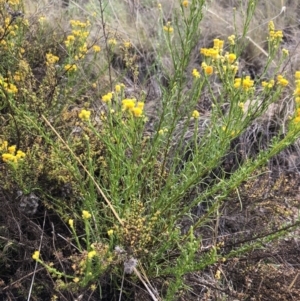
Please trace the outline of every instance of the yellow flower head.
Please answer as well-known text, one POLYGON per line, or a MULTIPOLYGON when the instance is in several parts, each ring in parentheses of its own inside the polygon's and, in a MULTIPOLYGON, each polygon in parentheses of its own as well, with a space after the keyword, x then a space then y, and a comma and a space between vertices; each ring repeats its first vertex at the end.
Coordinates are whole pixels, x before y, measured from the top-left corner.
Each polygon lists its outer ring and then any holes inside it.
POLYGON ((80 115, 78 115, 80 119, 84 121, 88 121, 90 119, 91 111, 89 111, 84 109, 78 114, 80 115))
POLYGON ((222 50, 224 45, 224 41, 219 39, 214 39, 213 42, 214 44, 213 48, 217 50, 222 50))
POLYGON ((275 31, 275 26, 273 21, 271 21, 268 23, 268 27, 269 33, 271 31, 275 31))
POLYGON ((114 39, 109 39, 108 42, 109 45, 114 46, 118 43, 117 42, 116 39, 112 38, 114 39))
POLYGON ((283 48, 282 51, 283 54, 286 58, 289 54, 289 51, 287 49, 283 48))
POLYGON ((136 105, 137 107, 143 110, 145 103, 140 101, 138 101, 136 105))
POLYGON ((14 145, 9 147, 8 148, 8 152, 11 154, 15 154, 16 149, 16 145, 14 145))
POLYGON ((204 69, 204 73, 207 75, 212 75, 213 73, 213 67, 211 66, 206 66, 204 69))
POLYGON ((16 82, 20 82, 22 80, 22 76, 20 72, 16 71, 13 77, 13 78, 16 82))
POLYGON ((231 45, 235 45, 235 37, 236 39, 235 35, 232 35, 228 37, 229 44, 231 45))
POLYGON ((101 47, 97 45, 94 45, 93 47, 93 51, 96 53, 100 52, 101 51, 101 47))
POLYGON ((5 141, 1 140, 0 141, 1 145, 0 143, 0 151, 5 150, 7 150, 8 146, 8 141, 4 140, 5 141))
POLYGON ((295 79, 300 79, 300 71, 296 71, 295 74, 295 79))
POLYGON ((209 49, 207 48, 201 48, 200 51, 200 53, 204 55, 205 56, 209 56, 209 49))
POLYGON ((184 0, 182 3, 182 4, 186 9, 188 6, 189 2, 186 0, 184 0))
POLYGON ((264 81, 262 83, 262 87, 270 89, 274 86, 275 82, 273 79, 269 81, 270 82, 264 81))
POLYGON ((136 100, 134 99, 123 99, 122 102, 123 110, 129 110, 135 107, 136 100))
POLYGON ((18 150, 15 156, 17 159, 20 159, 25 157, 26 155, 23 151, 19 150, 18 150))
POLYGON ((95 250, 91 250, 93 251, 88 252, 88 259, 91 259, 97 255, 96 251, 95 250))
POLYGON ((59 61, 59 57, 54 55, 50 53, 47 53, 46 56, 46 64, 49 65, 47 66, 52 65, 59 61))
POLYGON ((193 77, 198 78, 200 78, 200 74, 198 70, 197 69, 193 69, 192 73, 193 77))
POLYGON ((239 88, 242 87, 243 89, 243 90, 247 91, 254 86, 254 81, 250 79, 250 76, 246 76, 243 80, 240 78, 236 78, 234 82, 234 86, 235 88, 239 88))
POLYGON ((69 221, 68 222, 70 227, 73 228, 74 226, 74 220, 73 219, 69 219, 69 221))
POLYGON ((296 116, 293 120, 294 123, 299 126, 300 122, 300 116, 296 116))
POLYGON ((284 87, 288 85, 289 84, 288 80, 283 77, 282 75, 278 75, 277 78, 277 82, 279 85, 284 87))
POLYGON ((200 114, 197 110, 194 110, 192 113, 192 117, 196 119, 199 118, 200 114))
POLYGON ((294 92, 294 96, 300 97, 300 88, 297 87, 294 92))
POLYGON ((221 278, 221 274, 220 270, 216 270, 218 271, 215 273, 215 279, 219 280, 221 278))
POLYGON ((238 108, 239 106, 244 112, 244 103, 243 102, 239 102, 238 104, 238 108))
POLYGON ((174 30, 173 27, 172 27, 170 22, 166 22, 168 23, 164 26, 163 27, 164 31, 165 31, 170 34, 173 33, 174 30))
POLYGON ((114 231, 115 230, 110 229, 112 230, 108 230, 107 232, 108 236, 112 236, 114 231))
POLYGON ((16 157, 12 154, 8 153, 4 153, 3 155, 2 153, 2 158, 3 162, 17 162, 17 161, 16 157))
POLYGON ((135 107, 129 110, 133 113, 133 115, 136 117, 141 117, 143 112, 143 111, 142 109, 138 107, 135 107))
POLYGON ((228 61, 231 65, 236 59, 236 55, 234 53, 230 53, 229 55, 228 53, 228 61))
POLYGON ((124 47, 128 49, 129 48, 131 47, 131 42, 127 41, 128 42, 124 42, 124 47))
POLYGON ((107 95, 102 96, 102 101, 104 102, 108 102, 112 100, 113 94, 114 93, 110 92, 106 94, 107 95))
POLYGON ((41 23, 45 23, 43 22, 47 19, 46 18, 45 16, 41 16, 42 17, 39 17, 38 21, 41 23))
POLYGON ((64 70, 68 72, 76 71, 77 69, 77 68, 76 64, 67 64, 64 66, 64 70))
POLYGON ((210 48, 209 50, 208 48, 208 53, 207 53, 209 57, 211 57, 215 59, 218 59, 220 57, 219 52, 221 52, 217 49, 210 48))
POLYGON ((35 251, 32 256, 33 259, 35 260, 39 260, 40 252, 39 251, 35 251))
POLYGON ((82 212, 82 217, 83 219, 87 219, 91 218, 91 215, 88 211, 84 210, 82 212))
POLYGON ((11 94, 15 94, 18 93, 18 89, 14 84, 10 83, 9 84, 7 83, 3 83, 3 87, 7 93, 11 94))
POLYGON ((66 41, 69 41, 67 42, 71 43, 75 41, 75 36, 73 35, 68 35, 66 41))
POLYGON ((275 40, 280 42, 282 40, 283 36, 283 32, 281 31, 270 31, 269 34, 270 40, 273 41, 275 40))

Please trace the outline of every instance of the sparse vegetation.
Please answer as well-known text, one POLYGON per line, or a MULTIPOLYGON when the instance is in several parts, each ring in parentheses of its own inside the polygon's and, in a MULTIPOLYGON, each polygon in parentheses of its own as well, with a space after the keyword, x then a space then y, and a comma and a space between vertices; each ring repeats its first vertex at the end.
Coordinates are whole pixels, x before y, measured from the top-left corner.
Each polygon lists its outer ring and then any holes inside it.
POLYGON ((291 4, 286 8, 275 1, 261 3, 257 0, 241 1, 139 1, 67 1, 62 7, 49 3, 42 4, 24 0, 0 1, 0 156, 0 199, 3 209, 0 214, 0 287, 2 300, 248 300, 298 300, 300 287, 296 263, 280 271, 285 262, 282 254, 288 253, 291 259, 300 250, 297 244, 299 221, 298 210, 300 110, 300 68, 297 53, 299 41, 298 4, 291 4))

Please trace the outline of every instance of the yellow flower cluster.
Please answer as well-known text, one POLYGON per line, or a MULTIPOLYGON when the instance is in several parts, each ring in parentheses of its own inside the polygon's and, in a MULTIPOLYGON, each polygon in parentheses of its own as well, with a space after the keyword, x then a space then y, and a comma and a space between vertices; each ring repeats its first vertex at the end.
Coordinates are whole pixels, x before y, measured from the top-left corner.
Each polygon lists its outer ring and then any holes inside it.
POLYGON ((111 229, 107 231, 108 236, 112 236, 114 232, 114 231, 115 230, 111 229))
POLYGON ((192 113, 192 117, 196 119, 199 118, 200 114, 197 110, 194 110, 192 113))
POLYGON ((235 35, 232 35, 228 37, 228 41, 230 45, 235 45, 235 37, 236 39, 235 35))
POLYGON ((205 75, 209 75, 208 76, 212 75, 214 70, 213 67, 213 66, 208 65, 204 62, 203 61, 202 65, 201 65, 204 71, 205 75))
POLYGON ((200 78, 200 74, 198 70, 197 69, 193 69, 192 73, 193 77, 198 78, 200 78))
POLYGON ((225 57, 231 65, 233 63, 236 61, 236 54, 232 53, 228 53, 230 54, 225 55, 225 57))
POLYGON ((278 85, 285 87, 286 86, 289 84, 288 80, 283 77, 282 75, 278 75, 277 77, 277 81, 278 85))
POLYGON ((122 100, 122 106, 124 111, 129 111, 136 117, 141 117, 143 113, 144 105, 144 103, 140 101, 136 101, 136 99, 131 99, 127 98, 122 100))
POLYGON ((90 26, 90 22, 89 21, 83 22, 82 22, 78 20, 70 20, 70 25, 71 23, 72 28, 80 28, 84 29, 90 26))
POLYGON ((124 47, 128 49, 132 47, 130 46, 132 46, 130 41, 125 41, 124 43, 124 47))
POLYGON ((296 71, 295 74, 295 81, 296 87, 294 91, 295 100, 296 108, 296 113, 294 118, 293 121, 297 126, 300 124, 300 71, 296 71))
POLYGON ((89 260, 90 259, 91 259, 97 255, 97 252, 94 250, 91 251, 87 253, 89 254, 87 255, 89 260))
POLYGON ((35 251, 32 256, 33 259, 37 261, 38 259, 39 261, 40 252, 39 251, 35 251))
POLYGON ((64 67, 65 71, 69 72, 76 71, 78 69, 76 65, 77 64, 66 64, 64 67))
POLYGON ((112 46, 115 46, 117 43, 116 39, 113 38, 108 40, 108 44, 112 46))
POLYGON ((121 92, 121 90, 125 88, 125 86, 122 82, 121 84, 116 84, 115 86, 115 90, 117 93, 121 92))
MULTIPOLYGON (((288 85, 289 84, 288 80, 281 75, 279 75, 277 76, 277 80, 276 82, 278 86, 280 86, 284 87, 288 85)), ((275 80, 271 79, 273 80, 267 81, 262 81, 262 87, 266 89, 270 89, 274 87, 275 83, 275 80)))
POLYGON ((102 96, 102 101, 105 102, 110 102, 112 100, 113 94, 114 93, 110 92, 102 96))
MULTIPOLYGON (((235 53, 231 53, 227 52, 223 55, 224 41, 219 39, 213 39, 213 48, 200 48, 200 52, 204 57, 204 61, 202 64, 202 68, 206 75, 212 75, 216 70, 216 73, 222 74, 222 72, 230 72, 231 75, 235 75, 238 69, 237 57, 235 53)), ((235 40, 235 36, 233 35, 228 38, 230 44, 234 46, 235 40)))
POLYGON ((213 48, 220 51, 221 52, 222 52, 224 45, 224 41, 219 39, 214 39, 213 42, 213 48))
POLYGON ((184 0, 182 3, 182 4, 186 9, 188 7, 189 3, 187 0, 184 0))
POLYGON ((284 57, 286 57, 290 54, 289 53, 288 49, 283 48, 282 51, 284 57))
POLYGON ((19 82, 23 80, 24 80, 23 74, 19 71, 16 71, 13 76, 14 81, 19 82))
POLYGON ((18 0, 9 0, 8 3, 13 6, 13 5, 17 5, 21 2, 18 0))
POLYGON ((75 35, 68 35, 65 41, 64 42, 67 48, 68 47, 69 47, 74 43, 75 39, 75 35))
POLYGON ((46 65, 49 66, 54 64, 59 61, 59 57, 54 55, 50 53, 47 53, 46 56, 46 65))
POLYGON ((8 142, 4 140, 0 146, 0 151, 4 151, 3 155, 2 153, 2 158, 3 162, 9 162, 18 163, 18 161, 22 160, 26 155, 23 151, 19 150, 16 153, 16 145, 8 146, 8 142))
POLYGON ((170 22, 167 22, 165 26, 163 26, 163 30, 168 33, 171 34, 175 31, 174 30, 173 27, 172 27, 170 22))
POLYGON ((273 79, 269 81, 262 81, 262 87, 269 89, 270 89, 274 86, 275 82, 273 79))
POLYGON ((168 132, 168 129, 167 128, 163 128, 161 129, 157 132, 161 135, 163 135, 163 134, 168 132))
MULTIPOLYGON (((88 35, 89 37, 89 32, 87 29, 90 25, 90 21, 84 22, 82 22, 78 20, 71 20, 70 22, 72 29, 71 34, 67 36, 65 41, 64 42, 68 50, 70 57, 72 56, 75 61, 77 61, 83 59, 88 51, 88 47, 86 42, 88 35)), ((77 66, 74 64, 68 64, 63 68, 68 72, 77 71, 77 66)), ((98 52, 102 49, 99 46, 95 45, 93 47, 94 52, 98 52)))
POLYGON ((90 119, 91 111, 89 111, 84 109, 82 110, 81 111, 78 116, 79 116, 80 119, 84 121, 88 121, 90 119))
POLYGON ((276 31, 275 28, 273 21, 270 21, 268 25, 269 33, 269 39, 270 41, 274 41, 278 42, 282 41, 283 36, 283 32, 279 30, 280 31, 276 31))
POLYGON ((44 16, 40 16, 38 20, 41 24, 42 23, 46 20, 46 17, 44 16))
POLYGON ((214 59, 220 58, 219 57, 219 51, 217 49, 211 48, 201 48, 200 51, 201 55, 202 54, 206 57, 210 57, 214 59))
POLYGON ((6 78, 1 78, 0 76, 0 87, 3 88, 4 91, 9 94, 17 94, 18 92, 18 88, 12 83, 8 83, 7 81, 9 80, 6 78))
POLYGON ((97 45, 95 45, 92 47, 94 52, 97 53, 101 51, 101 47, 97 45))
POLYGON ((300 71, 296 71, 295 76, 295 81, 296 87, 294 91, 295 100, 298 108, 299 106, 300 108, 300 71))
POLYGON ((242 79, 243 78, 236 78, 234 82, 234 87, 236 88, 240 88, 241 86, 244 91, 248 91, 254 86, 254 82, 255 81, 251 80, 250 76, 246 76, 246 77, 242 79))
POLYGON ((18 93, 18 89, 17 88, 14 84, 10 83, 3 82, 5 83, 0 83, 6 92, 10 94, 16 94, 18 93))
POLYGON ((88 212, 89 211, 84 210, 82 212, 82 218, 85 220, 89 219, 89 217, 90 219, 92 215, 88 212))
POLYGON ((224 45, 224 41, 219 39, 214 39, 213 42, 213 48, 202 48, 200 49, 200 53, 204 55, 206 57, 210 57, 216 59, 218 59, 220 54, 222 53, 224 45))
POLYGON ((281 41, 283 37, 283 35, 282 31, 271 31, 270 33, 269 31, 270 39, 273 40, 277 40, 281 41))

